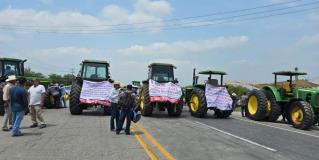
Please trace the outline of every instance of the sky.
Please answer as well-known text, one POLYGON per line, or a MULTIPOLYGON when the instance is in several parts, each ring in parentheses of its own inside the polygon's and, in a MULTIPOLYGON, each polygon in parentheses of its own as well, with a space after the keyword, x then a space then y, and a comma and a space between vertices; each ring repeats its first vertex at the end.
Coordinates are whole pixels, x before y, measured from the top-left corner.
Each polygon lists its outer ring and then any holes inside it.
POLYGON ((148 64, 155 62, 163 62, 176 64, 175 75, 183 86, 192 83, 192 69, 203 70, 222 70, 228 73, 226 80, 232 80, 250 82, 273 82, 272 72, 283 70, 292 70, 297 66, 299 70, 309 73, 305 78, 319 82, 319 29, 319 2, 315 0, 230 0, 226 1, 218 0, 198 0, 194 1, 172 0, 67 0, 0 0, 0 57, 7 57, 27 59, 26 66, 35 71, 47 74, 55 73, 62 74, 71 73, 72 69, 78 72, 81 61, 85 59, 105 60, 109 62, 111 77, 124 83, 128 83, 133 80, 143 80, 147 78, 148 64), (265 18, 259 18, 268 14, 284 13, 288 11, 295 14, 287 14, 265 18), (273 4, 281 4, 268 7, 259 7, 273 4), (244 10, 254 7, 258 9, 244 10), (304 12, 295 12, 304 9, 304 12))

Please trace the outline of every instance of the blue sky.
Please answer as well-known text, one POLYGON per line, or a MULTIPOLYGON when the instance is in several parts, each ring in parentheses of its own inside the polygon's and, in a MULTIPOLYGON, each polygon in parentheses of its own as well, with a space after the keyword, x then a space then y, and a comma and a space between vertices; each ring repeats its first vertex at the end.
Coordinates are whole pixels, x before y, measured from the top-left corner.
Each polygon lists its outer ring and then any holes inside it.
MULTIPOLYGON (((209 69, 225 70, 228 74, 226 79, 253 82, 269 82, 273 80, 272 72, 279 70, 290 70, 297 66, 303 71, 309 72, 308 79, 319 81, 318 63, 319 55, 318 51, 319 47, 319 10, 310 10, 306 12, 273 17, 265 19, 246 21, 239 21, 210 26, 171 30, 164 30, 172 24, 166 20, 248 8, 284 2, 290 2, 295 0, 246 0, 218 1, 206 0, 188 1, 176 0, 172 1, 160 0, 155 1, 149 0, 129 0, 125 1, 107 0, 1 0, 0 5, 0 25, 25 26, 37 26, 38 32, 28 32, 0 29, 0 56, 5 56, 28 59, 27 65, 34 70, 48 74, 53 73, 65 74, 73 68, 78 69, 81 59, 105 59, 110 62, 112 77, 125 83, 134 80, 141 80, 147 77, 147 64, 159 61, 173 63, 177 66, 176 74, 181 84, 190 84, 192 79, 192 68, 196 67, 198 70, 209 69), (109 32, 113 30, 107 25, 128 24, 130 33, 122 34, 85 34, 87 28, 83 26, 94 26, 88 29, 97 29, 109 32), (43 31, 54 30, 60 27, 67 27, 66 31, 75 30, 74 26, 82 26, 77 34, 52 33, 41 33, 38 28, 43 31), (145 27, 155 27, 156 29, 143 32, 145 25, 139 23, 154 22, 145 27)), ((315 0, 304 0, 277 6, 277 8, 289 7, 302 4, 315 3, 307 8, 319 7, 315 0)), ((203 23, 209 23, 213 19, 223 18, 228 15, 220 15, 201 19, 203 23)), ((246 14, 241 12, 232 15, 246 14)), ((263 9, 250 12, 263 11, 263 9)))

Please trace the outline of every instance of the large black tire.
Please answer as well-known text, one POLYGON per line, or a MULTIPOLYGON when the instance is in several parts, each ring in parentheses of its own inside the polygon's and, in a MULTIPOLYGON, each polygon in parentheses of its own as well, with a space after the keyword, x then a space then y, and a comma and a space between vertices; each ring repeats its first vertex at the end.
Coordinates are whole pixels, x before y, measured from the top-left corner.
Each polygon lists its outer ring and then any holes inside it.
POLYGON ((5 85, 5 84, 3 81, 0 85, 0 115, 4 115, 4 108, 3 93, 3 89, 5 85))
POLYGON ((277 120, 282 113, 281 108, 281 106, 277 104, 274 94, 270 91, 269 90, 265 90, 264 92, 266 96, 267 100, 267 113, 265 119, 266 121, 273 122, 277 121, 277 120))
POLYGON ((50 96, 48 92, 47 93, 46 91, 45 96, 44 106, 49 109, 55 108, 54 104, 51 103, 51 101, 50 96))
POLYGON ((144 84, 141 91, 140 98, 140 105, 139 103, 140 107, 141 113, 143 116, 151 116, 153 111, 153 106, 151 106, 149 92, 149 86, 148 84, 144 84))
POLYGON ((75 82, 74 81, 71 88, 70 97, 70 107, 69 105, 70 113, 73 115, 77 115, 82 114, 83 110, 81 107, 80 102, 80 97, 82 86, 75 82))
POLYGON ((262 90, 257 90, 255 89, 251 91, 248 96, 247 107, 246 113, 247 117, 253 120, 259 121, 264 120, 267 113, 267 100, 266 96, 262 90))
POLYGON ((176 104, 172 104, 167 108, 168 114, 170 117, 179 117, 181 115, 183 108, 183 103, 182 98, 180 102, 181 103, 176 104))
POLYGON ((292 103, 291 104, 289 108, 289 115, 288 115, 291 120, 292 126, 298 129, 307 130, 313 125, 314 121, 314 112, 311 106, 308 102, 304 101, 296 101, 292 103))
POLYGON ((214 110, 215 112, 215 116, 216 114, 217 118, 227 118, 232 114, 233 110, 227 110, 223 111, 223 110, 216 109, 214 110))
POLYGON ((191 93, 191 95, 188 103, 189 109, 191 113, 192 116, 202 118, 206 116, 207 112, 207 103, 205 93, 202 89, 198 88, 194 88, 191 93), (196 100, 197 101, 198 98, 198 102, 194 102, 192 102, 196 100))

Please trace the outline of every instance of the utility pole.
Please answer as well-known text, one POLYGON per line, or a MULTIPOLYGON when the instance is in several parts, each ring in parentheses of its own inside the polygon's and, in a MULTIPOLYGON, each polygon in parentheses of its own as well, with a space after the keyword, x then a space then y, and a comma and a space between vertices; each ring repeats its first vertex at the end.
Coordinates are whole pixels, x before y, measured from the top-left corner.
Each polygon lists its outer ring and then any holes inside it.
MULTIPOLYGON (((299 68, 298 70, 298 67, 295 67, 295 72, 298 72, 299 68)), ((296 75, 295 78, 295 80, 298 80, 298 75, 296 75)))

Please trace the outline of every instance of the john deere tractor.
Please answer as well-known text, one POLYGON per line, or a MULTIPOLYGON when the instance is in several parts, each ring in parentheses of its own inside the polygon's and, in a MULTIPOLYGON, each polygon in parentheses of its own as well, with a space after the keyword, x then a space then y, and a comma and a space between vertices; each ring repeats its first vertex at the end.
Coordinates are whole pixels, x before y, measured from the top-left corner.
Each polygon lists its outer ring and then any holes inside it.
MULTIPOLYGON (((214 110, 215 114, 218 118, 226 118, 230 116, 233 110, 221 110, 216 107, 208 108, 205 94, 205 90, 206 84, 198 84, 198 80, 199 76, 196 76, 196 71, 194 68, 193 73, 193 84, 184 88, 185 92, 186 92, 185 96, 185 100, 189 107, 190 112, 192 116, 199 117, 201 118, 206 116, 208 109, 214 110)), ((197 74, 206 75, 208 75, 208 79, 206 83, 219 87, 225 87, 223 84, 223 79, 226 74, 227 73, 220 71, 216 71, 209 70, 205 71, 202 71, 197 74), (212 79, 212 75, 219 75, 220 77, 220 82, 218 85, 218 80, 216 79, 212 79)))
POLYGON ((274 72, 275 77, 275 81, 273 86, 271 85, 263 87, 261 90, 253 90, 249 93, 248 102, 246 110, 246 113, 249 118, 253 120, 260 121, 264 120, 273 122, 277 120, 280 115, 284 115, 291 124, 296 128, 306 130, 310 128, 314 123, 318 122, 319 114, 319 89, 303 88, 297 86, 293 82, 293 77, 295 77, 303 75, 307 75, 307 73, 291 71, 281 71, 279 72, 274 72), (289 77, 288 81, 280 84, 277 81, 277 76, 285 76, 289 77))
POLYGON ((3 104, 4 106, 3 97, 3 88, 5 85, 6 84, 5 81, 7 79, 8 75, 24 76, 24 62, 26 62, 26 60, 23 60, 11 58, 0 58, 0 115, 3 115, 4 113, 4 109, 3 104))
POLYGON ((183 106, 182 98, 181 97, 178 104, 174 104, 169 102, 150 102, 149 87, 149 81, 150 79, 155 81, 159 83, 164 83, 171 82, 175 84, 179 83, 178 82, 177 79, 174 79, 174 69, 176 69, 175 65, 163 63, 153 63, 148 66, 149 70, 148 75, 148 79, 142 82, 142 87, 139 94, 139 106, 141 110, 142 115, 145 116, 151 116, 154 108, 158 108, 158 110, 163 111, 167 110, 168 111, 168 115, 171 116, 175 117, 180 116, 182 112, 183 106))
MULTIPOLYGON (((91 107, 96 107, 99 105, 94 105, 83 103, 80 102, 80 96, 82 88, 83 80, 86 80, 96 82, 107 81, 105 80, 111 81, 109 74, 109 63, 105 61, 89 60, 83 60, 81 64, 81 68, 78 75, 75 78, 72 83, 70 94, 70 112, 73 116, 74 115, 82 114, 83 109, 87 109, 91 107)), ((110 114, 110 107, 108 107, 102 106, 104 111, 104 114, 110 114)))

